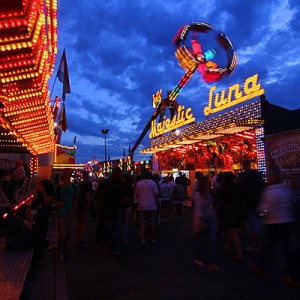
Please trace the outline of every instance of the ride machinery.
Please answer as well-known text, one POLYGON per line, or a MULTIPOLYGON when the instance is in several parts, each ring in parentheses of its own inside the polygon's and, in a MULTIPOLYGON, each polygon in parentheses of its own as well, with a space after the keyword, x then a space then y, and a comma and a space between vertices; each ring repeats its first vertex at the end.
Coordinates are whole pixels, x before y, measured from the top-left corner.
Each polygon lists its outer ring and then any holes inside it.
MULTIPOLYGON (((181 90, 188 82, 197 70, 201 75, 202 80, 205 82, 215 82, 220 80, 225 77, 230 76, 237 64, 237 56, 232 43, 224 33, 216 29, 212 26, 206 23, 200 22, 194 22, 190 24, 182 26, 178 31, 173 40, 173 43, 176 48, 175 55, 181 68, 182 68, 186 71, 174 89, 168 93, 167 99, 167 105, 170 107, 174 106, 176 98, 181 90)), ((135 151, 149 130, 151 126, 152 121, 156 120, 160 114, 163 107, 163 102, 160 97, 160 95, 157 95, 158 101, 154 112, 137 140, 131 150, 129 154, 132 158, 135 151)))

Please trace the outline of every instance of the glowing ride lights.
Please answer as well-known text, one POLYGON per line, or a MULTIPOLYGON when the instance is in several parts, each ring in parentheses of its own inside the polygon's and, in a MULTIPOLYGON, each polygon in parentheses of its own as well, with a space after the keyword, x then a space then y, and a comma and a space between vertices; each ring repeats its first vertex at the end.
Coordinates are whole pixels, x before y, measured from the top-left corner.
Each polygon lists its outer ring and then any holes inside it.
POLYGON ((173 40, 173 44, 176 46, 175 57, 177 58, 179 65, 187 71, 169 97, 170 101, 173 101, 177 96, 180 91, 186 84, 195 72, 197 69, 205 82, 216 82, 227 76, 230 76, 237 64, 237 56, 232 43, 224 33, 216 29, 212 26, 206 23, 200 22, 194 22, 190 24, 182 26, 178 31, 173 40), (207 36, 210 36, 211 40, 207 40, 207 36))

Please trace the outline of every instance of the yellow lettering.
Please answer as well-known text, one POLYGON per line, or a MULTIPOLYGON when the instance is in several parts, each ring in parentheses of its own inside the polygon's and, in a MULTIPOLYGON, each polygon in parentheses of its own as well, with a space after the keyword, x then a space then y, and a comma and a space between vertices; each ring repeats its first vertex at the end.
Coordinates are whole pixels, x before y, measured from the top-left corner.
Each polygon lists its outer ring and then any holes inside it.
POLYGON ((190 108, 188 108, 185 113, 185 119, 188 120, 192 119, 193 117, 192 109, 190 108))
POLYGON ((242 97, 243 94, 242 93, 240 90, 240 84, 236 84, 234 85, 229 88, 229 92, 228 99, 231 99, 227 102, 230 102, 242 97), (234 97, 232 100, 232 95, 234 91, 234 97))
POLYGON ((171 121, 171 119, 166 119, 165 121, 157 123, 156 125, 156 120, 151 121, 151 132, 149 135, 150 139, 163 134, 164 133, 168 132, 177 128, 184 125, 191 123, 195 121, 195 119, 191 110, 191 108, 188 108, 185 112, 184 110, 184 106, 180 106, 178 109, 178 113, 177 117, 176 114, 171 121))
POLYGON ((255 76, 250 77, 247 79, 246 80, 244 84, 244 92, 248 95, 252 93, 256 92, 261 89, 261 84, 257 84, 258 76, 258 74, 253 75, 255 76))
POLYGON ((216 90, 216 86, 214 86, 210 88, 209 97, 208 106, 204 108, 204 113, 206 116, 210 114, 212 110, 212 98, 214 90, 216 90))
POLYGON ((159 123, 158 123, 157 127, 157 131, 158 135, 159 135, 163 134, 164 130, 164 121, 159 123))
POLYGON ((218 92, 215 96, 215 107, 219 107, 225 105, 227 101, 227 99, 225 97, 225 90, 222 90, 221 95, 220 101, 219 98, 219 94, 218 92))
POLYGON ((172 125, 172 123, 170 119, 166 119, 165 122, 165 126, 167 129, 171 127, 172 125))
POLYGON ((213 92, 216 90, 216 86, 214 86, 210 89, 209 96, 208 106, 204 107, 204 115, 207 116, 210 114, 223 110, 235 105, 246 101, 254 98, 265 93, 264 89, 261 88, 261 84, 257 84, 258 78, 258 73, 245 80, 242 92, 240 89, 240 84, 236 84, 228 88, 228 98, 225 97, 225 90, 221 90, 221 98, 219 94, 220 93, 216 93, 214 99, 214 107, 212 107, 213 92))

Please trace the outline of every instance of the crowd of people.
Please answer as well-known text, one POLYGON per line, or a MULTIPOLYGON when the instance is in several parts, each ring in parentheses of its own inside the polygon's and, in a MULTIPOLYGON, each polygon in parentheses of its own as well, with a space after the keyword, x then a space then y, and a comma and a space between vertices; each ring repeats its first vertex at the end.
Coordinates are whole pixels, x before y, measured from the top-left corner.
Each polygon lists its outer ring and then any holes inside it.
POLYGON ((205 265, 201 258, 201 252, 204 244, 209 244, 207 248, 209 252, 207 266, 210 271, 223 272, 217 263, 215 241, 218 235, 223 234, 225 241, 222 249, 224 253, 235 252, 234 260, 242 262, 245 258, 245 251, 258 253, 258 260, 247 264, 250 271, 259 276, 265 276, 267 267, 274 251, 281 246, 288 273, 286 282, 296 287, 300 287, 300 239, 299 220, 296 215, 292 193, 284 182, 282 174, 278 171, 268 175, 268 184, 266 184, 261 174, 255 170, 251 170, 249 161, 245 160, 243 164, 243 172, 237 175, 230 172, 220 172, 215 179, 215 173, 205 176, 201 172, 196 172, 196 182, 193 187, 194 231, 199 237, 199 245, 194 263, 201 268, 205 265), (247 234, 250 245, 244 248, 241 238, 247 234))
MULTIPOLYGON (((59 260, 63 262, 69 248, 68 244, 74 240, 78 248, 85 248, 86 232, 90 216, 97 220, 95 239, 104 246, 107 251, 118 258, 121 254, 122 244, 127 245, 131 225, 135 225, 142 250, 156 243, 156 229, 168 222, 169 213, 173 211, 179 224, 183 219, 183 204, 186 197, 186 188, 187 182, 183 175, 175 178, 170 173, 167 177, 151 173, 150 169, 144 169, 135 176, 124 174, 120 168, 115 167, 107 178, 91 179, 88 172, 84 171, 81 180, 77 183, 71 182, 71 170, 67 169, 63 171, 62 181, 56 186, 48 179, 41 180, 36 190, 34 198, 30 206, 20 209, 15 220, 7 227, 12 231, 18 227, 20 231, 18 237, 23 234, 27 237, 25 247, 35 246, 38 260, 40 260, 44 251, 59 250, 59 260), (52 244, 47 237, 49 220, 54 207, 57 213, 57 244, 52 244)), ((222 172, 217 174, 213 171, 207 176, 200 172, 196 172, 195 181, 192 186, 193 230, 198 243, 193 262, 198 267, 205 267, 212 272, 224 272, 218 262, 216 240, 220 236, 224 237, 223 253, 234 253, 234 260, 242 262, 245 258, 245 251, 258 253, 258 260, 248 264, 249 270, 260 276, 264 276, 270 255, 277 246, 282 246, 288 272, 287 283, 300 287, 300 240, 299 221, 295 215, 292 193, 284 183, 280 173, 269 174, 268 185, 261 174, 255 170, 251 170, 249 161, 243 161, 243 172, 236 175, 231 172, 222 172), (247 248, 242 242, 242 238, 246 234, 250 243, 247 248)), ((23 247, 14 245, 16 237, 6 244, 14 251, 23 247)))

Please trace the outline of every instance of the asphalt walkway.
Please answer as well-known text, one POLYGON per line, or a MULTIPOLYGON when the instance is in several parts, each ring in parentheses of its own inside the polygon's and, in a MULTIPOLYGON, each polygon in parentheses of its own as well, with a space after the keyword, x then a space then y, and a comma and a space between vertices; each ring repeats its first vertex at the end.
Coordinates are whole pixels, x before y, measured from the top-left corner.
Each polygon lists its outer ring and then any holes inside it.
MULTIPOLYGON (((290 287, 284 283, 285 269, 282 257, 279 251, 273 259, 274 264, 269 264, 269 277, 262 279, 247 271, 246 264, 256 258, 257 254, 246 253, 246 260, 241 262, 234 261, 234 254, 224 254, 221 250, 225 240, 221 237, 218 238, 218 248, 217 255, 219 264, 225 273, 216 273, 208 272, 206 268, 198 268, 193 263, 196 249, 197 241, 192 232, 192 208, 184 208, 184 216, 182 222, 177 223, 174 213, 169 216, 168 224, 161 224, 156 236, 156 244, 146 249, 141 249, 138 238, 137 231, 134 225, 130 225, 130 233, 127 247, 124 243, 121 250, 121 257, 115 257, 108 252, 103 245, 96 243, 95 236, 96 222, 90 218, 85 249, 71 247, 64 264, 57 262, 55 251, 47 254, 48 265, 42 266, 34 266, 26 288, 29 300, 51 300, 55 299, 64 300, 133 299, 201 299, 205 300, 238 299, 249 300, 270 299, 277 300, 281 299, 300 300, 300 289, 290 287)), ((247 240, 245 236, 242 241, 247 245, 247 240)))

